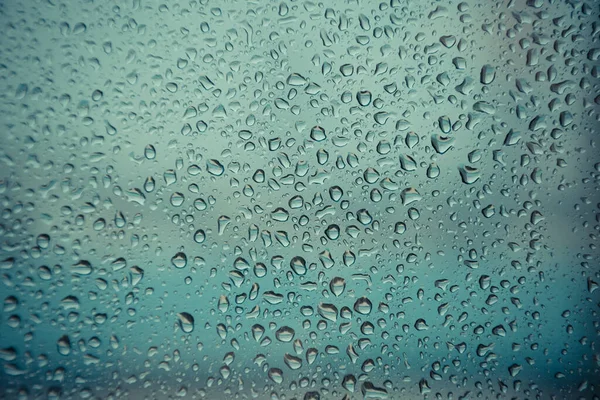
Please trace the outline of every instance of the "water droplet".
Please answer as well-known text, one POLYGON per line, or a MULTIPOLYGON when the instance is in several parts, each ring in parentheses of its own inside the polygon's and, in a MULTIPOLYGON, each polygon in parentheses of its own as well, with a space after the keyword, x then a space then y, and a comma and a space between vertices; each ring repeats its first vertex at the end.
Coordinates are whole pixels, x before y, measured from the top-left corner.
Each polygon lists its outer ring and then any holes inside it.
POLYGON ((186 312, 182 312, 177 314, 178 319, 179 327, 184 333, 191 333, 194 329, 194 317, 190 314, 186 312))
POLYGON ((171 262, 173 266, 179 269, 185 268, 187 264, 187 258, 186 254, 182 252, 178 252, 172 257, 171 262))

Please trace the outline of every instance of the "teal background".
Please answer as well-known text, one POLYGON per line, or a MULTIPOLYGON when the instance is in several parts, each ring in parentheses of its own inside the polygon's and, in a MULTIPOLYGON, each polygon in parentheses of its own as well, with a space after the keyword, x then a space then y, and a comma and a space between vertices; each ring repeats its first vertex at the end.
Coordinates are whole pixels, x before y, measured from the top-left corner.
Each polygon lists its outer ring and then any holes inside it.
POLYGON ((475 1, 461 2, 281 1, 5 1, 0 2, 0 121, 0 264, 2 308, 0 315, 0 398, 113 398, 302 399, 317 391, 322 399, 375 398, 361 391, 366 381, 386 390, 389 399, 438 398, 598 398, 598 235, 599 226, 598 87, 598 5, 592 1, 475 1), (444 133, 439 119, 448 116, 454 145, 442 155, 435 151, 431 136, 444 133), (320 302, 352 309, 352 318, 328 322, 317 313, 320 302), (282 326, 292 327, 304 350, 297 356, 292 343, 279 342, 274 334, 282 326), (261 324, 272 343, 263 346, 251 336, 253 324, 261 324), (477 168, 477 182, 464 184, 459 171, 465 164, 477 168), (364 295, 374 304, 370 315, 360 315, 352 307, 364 295), (180 330, 178 313, 192 314, 195 328, 189 334, 180 330), (347 289, 337 298, 328 287, 333 277, 344 277, 347 289), (306 259, 306 274, 293 273, 289 261, 297 255, 306 259), (282 360, 287 352, 303 359, 302 368, 292 371, 282 360), (493 65, 496 78, 489 84, 480 83, 482 66, 493 65), (400 193, 414 187, 421 199, 406 206, 400 193), (70 338, 70 354, 61 356, 56 345, 65 334, 70 338), (351 373, 357 380, 355 393, 345 390, 341 380, 351 373), (355 99, 358 91, 371 91, 372 102, 364 107, 355 99), (368 167, 378 170, 379 181, 369 184, 363 176, 368 167), (270 304, 263 295, 270 290, 284 296, 280 304, 270 304), (171 260, 179 251, 187 255, 187 265, 178 269, 171 260), (332 223, 340 227, 340 238, 332 240, 324 233, 332 223), (324 142, 309 137, 314 125, 326 130, 324 142), (85 259, 93 269, 85 276, 72 267, 85 259), (283 370, 283 383, 268 379, 270 367, 283 370), (510 130, 520 133, 521 141, 509 146, 505 139, 510 130), (309 347, 318 349, 317 360, 310 366, 305 357, 309 347), (339 203, 329 196, 332 185, 345 191, 339 203), (272 218, 278 206, 287 209, 288 221, 272 218), (359 210, 366 209, 373 220, 365 225, 358 220, 359 210), (477 356, 478 345, 493 345, 490 356, 477 356), (252 272, 257 263, 265 263, 267 274, 260 278, 252 272), (360 357, 354 364, 345 351, 351 343, 360 357), (447 48, 439 38, 453 34, 457 43, 447 48), (226 296, 230 307, 224 312, 217 308, 220 296, 226 296), (375 325, 371 336, 360 331, 365 320, 375 325), (492 104, 493 114, 481 113, 480 100, 492 104), (439 166, 439 177, 426 174, 431 162, 439 166), (411 131, 420 139, 412 148, 405 139, 411 131), (331 253, 333 266, 319 260, 324 250, 331 253), (300 209, 289 206, 294 195, 303 197, 300 209), (496 214, 486 219, 481 210, 492 204, 496 214), (319 165, 318 150, 328 151, 328 162, 319 165), (355 254, 355 264, 343 263, 345 251, 355 254), (230 271, 238 271, 244 278, 237 288, 230 271), (419 317, 427 321, 427 331, 414 328, 419 317), (292 73, 306 78, 299 86, 292 85, 292 73), (523 366, 517 377, 510 377, 509 366, 523 366), (211 159, 223 165, 222 175, 210 167, 211 159), (367 359, 375 363, 372 372, 360 369, 367 359), (193 239, 199 228, 206 232, 203 243, 193 239), (252 179, 258 169, 264 170, 265 182, 252 179), (399 221, 407 225, 404 234, 393 231, 399 221), (401 163, 408 155, 415 161, 413 169, 401 163), (217 332, 219 323, 228 329, 224 340, 217 332), (338 346, 340 354, 327 354, 326 346, 338 346), (479 280, 489 275, 490 286, 482 289, 479 280), (370 196, 375 187, 382 193, 380 202, 370 196), (456 57, 464 58, 465 69, 455 67, 456 57), (219 231, 219 220, 224 215, 230 222, 219 231), (531 124, 538 117, 546 122, 539 129, 531 124), (371 343, 362 350, 357 343, 366 337, 371 343), (339 332, 343 322, 351 322, 349 332, 339 332), (343 74, 345 64, 353 65, 353 74, 343 74), (505 337, 491 332, 503 324, 505 337), (172 196, 180 193, 185 197, 181 206, 172 196), (251 298, 252 284, 258 284, 258 296, 251 298), (312 307, 313 315, 303 315, 301 307, 312 307), (464 260, 477 260, 477 268, 470 268, 464 260), (424 379, 431 391, 419 390, 424 379), (256 319, 246 316, 258 306, 256 319), (357 226, 357 238, 346 229, 357 226), (260 234, 269 231, 271 245, 260 234), (545 219, 533 223, 537 211, 545 219), (397 185, 381 184, 387 177, 397 185), (74 295, 76 304, 63 300, 74 295))

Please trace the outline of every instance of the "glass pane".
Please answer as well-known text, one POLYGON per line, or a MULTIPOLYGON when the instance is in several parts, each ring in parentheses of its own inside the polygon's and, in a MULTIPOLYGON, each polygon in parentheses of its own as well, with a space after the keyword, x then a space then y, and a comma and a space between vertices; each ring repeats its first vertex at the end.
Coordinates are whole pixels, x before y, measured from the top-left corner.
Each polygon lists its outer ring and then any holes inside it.
POLYGON ((137 0, 6 0, 0 3, 0 141, 0 300, 0 397, 8 399, 300 399, 598 399, 600 395, 599 310, 600 165, 599 112, 600 7, 594 0, 345 1, 137 0))

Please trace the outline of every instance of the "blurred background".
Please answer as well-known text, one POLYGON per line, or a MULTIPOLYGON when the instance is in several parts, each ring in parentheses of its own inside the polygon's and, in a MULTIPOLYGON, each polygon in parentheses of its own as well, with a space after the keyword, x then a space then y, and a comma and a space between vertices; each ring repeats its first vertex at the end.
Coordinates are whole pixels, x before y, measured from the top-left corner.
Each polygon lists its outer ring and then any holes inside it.
POLYGON ((174 399, 337 399, 598 398, 599 269, 598 262, 600 153, 597 148, 598 125, 599 7, 595 1, 534 0, 520 1, 175 1, 7 0, 0 2, 0 202, 0 298, 0 397, 8 399, 174 399))

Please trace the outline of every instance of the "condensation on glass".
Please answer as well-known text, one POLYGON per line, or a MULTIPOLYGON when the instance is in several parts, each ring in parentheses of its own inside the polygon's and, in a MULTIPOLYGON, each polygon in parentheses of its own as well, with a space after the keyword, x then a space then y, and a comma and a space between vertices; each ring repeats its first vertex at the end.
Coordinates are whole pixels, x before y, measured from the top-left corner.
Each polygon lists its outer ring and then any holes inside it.
POLYGON ((0 397, 8 399, 414 399, 597 399, 600 395, 599 310, 600 165, 599 124, 600 10, 594 0, 344 1, 178 1, 4 0, 0 5, 0 217, 0 397))

